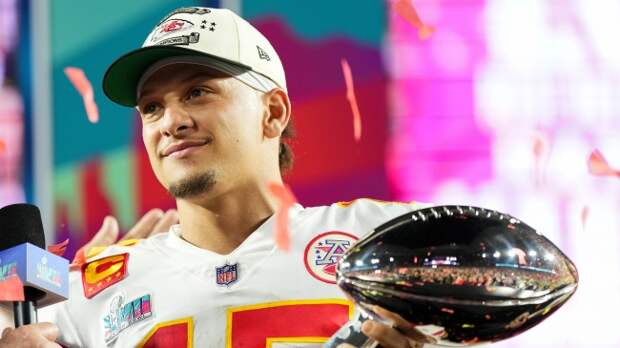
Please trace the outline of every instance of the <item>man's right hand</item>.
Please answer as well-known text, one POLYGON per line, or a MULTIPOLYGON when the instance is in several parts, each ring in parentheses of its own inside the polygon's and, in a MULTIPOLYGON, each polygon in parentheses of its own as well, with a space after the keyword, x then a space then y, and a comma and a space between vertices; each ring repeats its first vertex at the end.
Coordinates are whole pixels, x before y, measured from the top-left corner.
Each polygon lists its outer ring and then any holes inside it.
POLYGON ((44 322, 40 323, 22 326, 18 328, 5 328, 0 339, 0 348, 36 348, 63 348, 55 342, 59 334, 58 327, 52 323, 44 322))

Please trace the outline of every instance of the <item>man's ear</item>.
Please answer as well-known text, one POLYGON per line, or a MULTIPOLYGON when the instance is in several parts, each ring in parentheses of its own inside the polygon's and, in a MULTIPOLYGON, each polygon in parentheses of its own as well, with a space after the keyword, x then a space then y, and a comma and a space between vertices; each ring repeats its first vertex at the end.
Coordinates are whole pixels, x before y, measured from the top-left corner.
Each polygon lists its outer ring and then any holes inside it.
POLYGON ((286 92, 279 88, 276 88, 264 94, 264 96, 267 109, 263 121, 264 136, 268 138, 273 138, 281 136, 282 133, 286 127, 290 119, 291 111, 291 105, 290 100, 286 92))

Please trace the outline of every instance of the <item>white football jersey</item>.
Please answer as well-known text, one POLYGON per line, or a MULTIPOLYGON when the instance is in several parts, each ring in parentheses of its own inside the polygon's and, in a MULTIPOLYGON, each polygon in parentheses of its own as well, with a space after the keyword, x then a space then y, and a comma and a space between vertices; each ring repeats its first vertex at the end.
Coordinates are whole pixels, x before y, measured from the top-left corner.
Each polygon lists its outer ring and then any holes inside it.
POLYGON ((226 256, 196 247, 180 238, 180 225, 172 226, 171 231, 141 241, 131 246, 112 246, 88 261, 81 270, 70 273, 70 300, 56 306, 54 321, 60 326, 62 344, 72 347, 207 347, 247 348, 320 346, 353 315, 353 306, 335 284, 335 269, 338 259, 361 236, 397 216, 428 206, 415 203, 405 204, 362 199, 351 202, 308 208, 297 205, 290 210, 290 251, 282 251, 275 246, 273 237, 274 217, 269 218, 235 250, 226 256))

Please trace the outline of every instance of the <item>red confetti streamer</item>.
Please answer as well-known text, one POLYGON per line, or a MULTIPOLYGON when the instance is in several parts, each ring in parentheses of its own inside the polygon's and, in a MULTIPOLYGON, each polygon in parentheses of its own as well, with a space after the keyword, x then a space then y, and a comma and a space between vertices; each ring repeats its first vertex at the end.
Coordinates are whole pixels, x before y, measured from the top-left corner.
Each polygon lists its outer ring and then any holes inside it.
POLYGON ((585 206, 582 208, 581 215, 582 228, 585 230, 587 222, 587 221, 589 217, 590 210, 588 206, 585 206))
POLYGON ((86 255, 84 247, 82 247, 76 252, 75 256, 70 265, 70 269, 71 271, 80 269, 83 264, 86 263, 86 255))
POLYGON ((424 24, 410 0, 396 0, 393 6, 395 11, 415 28, 418 29, 418 37, 423 40, 424 40, 431 36, 435 29, 431 26, 424 24))
POLYGON ((444 307, 442 307, 441 310, 443 312, 449 313, 450 314, 454 314, 454 310, 444 307))
POLYGON ((290 249, 289 211, 289 210, 297 201, 288 185, 282 185, 275 183, 269 183, 269 191, 274 195, 279 202, 276 212, 276 222, 274 234, 274 239, 277 247, 282 250, 287 251, 290 249))
POLYGON ((66 240, 60 243, 53 245, 48 246, 47 249, 50 252, 58 256, 62 257, 64 254, 66 250, 67 246, 69 242, 69 239, 66 239, 66 240))
POLYGON ((353 117, 354 138, 358 143, 361 139, 362 131, 361 116, 355 94, 354 87, 353 79, 351 69, 346 59, 342 58, 341 61, 347 91, 346 95, 349 102, 351 106, 353 117))
POLYGON ((607 161, 599 150, 595 149, 590 155, 588 161, 588 169, 590 174, 597 176, 613 176, 620 177, 620 171, 613 168, 609 165, 607 161))
POLYGON ((91 123, 97 123, 99 119, 99 114, 97 106, 94 100, 94 94, 92 86, 82 69, 72 67, 68 67, 64 69, 65 74, 76 89, 82 97, 87 115, 88 118, 91 123))
POLYGON ((546 148, 546 140, 543 134, 541 133, 537 133, 534 138, 534 142, 533 149, 534 155, 537 159, 541 158, 546 148))
POLYGON ((5 144, 4 140, 0 139, 0 154, 3 154, 6 150, 6 142, 5 144))
POLYGON ((0 301, 8 301, 6 302, 15 301, 24 301, 24 286, 21 280, 18 276, 11 276, 0 282, 0 301))

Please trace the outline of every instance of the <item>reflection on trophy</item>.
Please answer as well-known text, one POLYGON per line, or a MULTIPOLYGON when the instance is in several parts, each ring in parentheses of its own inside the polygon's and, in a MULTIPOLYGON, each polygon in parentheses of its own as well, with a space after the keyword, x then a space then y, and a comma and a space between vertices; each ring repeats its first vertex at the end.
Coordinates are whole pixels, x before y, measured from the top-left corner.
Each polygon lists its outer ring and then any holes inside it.
MULTIPOLYGON (((481 208, 457 206, 438 206, 412 212, 394 219, 377 228, 349 250, 340 261, 338 268, 338 284, 357 305, 362 313, 358 321, 370 318, 393 323, 396 328, 417 342, 449 346, 462 346, 499 341, 516 335, 536 325, 558 309, 576 291, 578 280, 576 267, 553 243, 527 225, 508 215, 481 208)), ((351 330, 349 336, 343 335, 344 328, 325 345, 330 347, 343 342, 354 342, 359 346, 373 346, 365 337, 362 344, 359 331, 351 330)))

